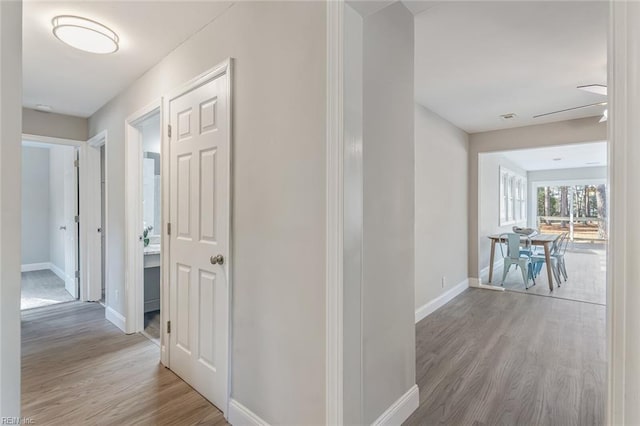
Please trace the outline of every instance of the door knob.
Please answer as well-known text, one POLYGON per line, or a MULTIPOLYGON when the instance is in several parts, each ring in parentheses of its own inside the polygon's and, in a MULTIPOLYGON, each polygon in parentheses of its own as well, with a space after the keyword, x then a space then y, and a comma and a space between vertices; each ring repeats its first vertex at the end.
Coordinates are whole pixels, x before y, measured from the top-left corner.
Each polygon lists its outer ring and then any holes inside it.
POLYGON ((66 230, 67 229, 66 226, 61 226, 60 225, 59 230, 66 230))
POLYGON ((220 264, 218 265, 223 265, 224 261, 224 257, 220 254, 219 255, 213 256, 210 257, 210 263, 213 265, 220 264))

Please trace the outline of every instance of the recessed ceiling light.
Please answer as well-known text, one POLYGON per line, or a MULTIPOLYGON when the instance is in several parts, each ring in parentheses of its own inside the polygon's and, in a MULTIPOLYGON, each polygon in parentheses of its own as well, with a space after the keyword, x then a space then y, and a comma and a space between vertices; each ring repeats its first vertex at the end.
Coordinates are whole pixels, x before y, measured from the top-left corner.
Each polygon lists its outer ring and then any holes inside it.
POLYGON ((52 107, 48 105, 39 104, 37 105, 36 105, 35 109, 42 112, 47 112, 47 113, 52 111, 52 107))
POLYGON ((92 53, 103 54, 115 53, 119 47, 119 38, 117 34, 107 27, 95 21, 77 16, 67 15, 61 15, 52 18, 53 33, 59 40, 77 49, 92 53))
POLYGON ((560 161, 563 159, 559 157, 556 158, 553 158, 553 161, 560 161))

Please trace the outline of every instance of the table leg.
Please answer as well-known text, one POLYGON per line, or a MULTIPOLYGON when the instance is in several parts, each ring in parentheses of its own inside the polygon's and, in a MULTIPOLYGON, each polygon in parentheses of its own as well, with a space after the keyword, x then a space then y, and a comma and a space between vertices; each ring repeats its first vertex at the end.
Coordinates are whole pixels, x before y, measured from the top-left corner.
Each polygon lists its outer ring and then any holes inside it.
POLYGON ((549 243, 545 243, 544 246, 545 257, 545 261, 547 268, 549 287, 550 291, 553 291, 553 287, 554 285, 552 267, 551 260, 550 256, 549 243))
POLYGON ((495 249, 496 241, 492 239, 491 242, 490 260, 489 271, 488 283, 492 283, 493 271, 494 259, 495 253, 495 249))

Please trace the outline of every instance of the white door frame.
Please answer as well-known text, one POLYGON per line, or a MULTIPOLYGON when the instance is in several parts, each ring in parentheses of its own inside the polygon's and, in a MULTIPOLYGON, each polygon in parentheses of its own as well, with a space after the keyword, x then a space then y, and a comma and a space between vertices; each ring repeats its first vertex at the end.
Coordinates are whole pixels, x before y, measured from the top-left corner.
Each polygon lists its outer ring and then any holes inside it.
MULTIPOLYGON (((164 104, 161 128, 162 142, 162 151, 167 155, 161 155, 162 168, 161 172, 163 215, 163 229, 161 243, 161 271, 169 271, 171 262, 170 257, 170 238, 167 232, 167 223, 171 223, 169 198, 170 180, 170 151, 169 140, 167 133, 167 123, 170 123, 170 113, 169 106, 171 101, 198 87, 211 81, 223 74, 227 74, 228 118, 227 116, 229 151, 229 243, 228 241, 229 255, 225 262, 227 266, 227 284, 228 288, 227 303, 228 308, 227 313, 228 335, 227 342, 227 362, 226 401, 223 407, 219 407, 227 419, 229 414, 229 403, 231 399, 232 345, 232 328, 233 308, 232 302, 233 286, 233 244, 234 238, 233 223, 233 170, 233 99, 232 95, 233 79, 233 61, 230 57, 223 62, 199 75, 172 91, 163 98, 164 104)), ((161 293, 168 297, 161 297, 161 328, 164 333, 164 325, 169 317, 170 278, 168 273, 161 273, 162 281, 161 293)), ((170 362, 168 346, 165 342, 163 333, 161 361, 170 368, 170 362)))
MULTIPOLYGON (((143 214, 142 203, 143 198, 142 191, 142 131, 138 126, 145 120, 156 114, 160 114, 161 120, 160 126, 162 130, 162 99, 160 98, 129 116, 125 121, 125 240, 125 303, 126 309, 125 332, 128 334, 140 332, 144 330, 143 306, 144 302, 144 256, 139 237, 142 233, 143 214)), ((161 327, 161 345, 162 353, 165 353, 164 334, 163 326, 161 327)), ((162 305, 163 296, 162 285, 160 295, 162 305)), ((166 248, 161 244, 161 254, 166 248)), ((161 309, 161 325, 163 317, 163 309, 161 309)), ((160 267, 162 277, 164 268, 160 267)), ((165 198, 164 192, 160 197, 165 198)), ((161 161, 163 156, 161 152, 161 161)))
MULTIPOLYGON (((86 177, 88 184, 88 202, 87 211, 84 217, 87 231, 88 261, 87 269, 88 281, 88 300, 97 301, 101 299, 102 264, 101 254, 102 250, 101 234, 96 231, 102 226, 101 191, 101 179, 100 148, 105 145, 105 160, 104 164, 105 182, 108 174, 107 170, 108 158, 107 147, 108 133, 104 129, 87 141, 86 169, 86 177)), ((105 241, 104 247, 105 289, 105 306, 109 306, 108 286, 109 280, 108 255, 108 234, 102 229, 105 241)), ((108 209, 108 193, 105 187, 105 215, 104 222, 107 223, 108 209)))
POLYGON ((327 65, 326 83, 327 87, 326 162, 326 283, 325 295, 326 299, 325 340, 326 385, 325 394, 325 423, 338 426, 344 423, 343 395, 344 391, 343 374, 344 344, 343 340, 344 328, 343 304, 344 296, 343 270, 344 210, 343 197, 345 184, 343 167, 345 159, 344 146, 344 12, 345 4, 344 0, 326 2, 327 18, 327 65))
POLYGON ((78 178, 79 194, 79 208, 80 216, 78 237, 79 239, 79 252, 77 257, 78 267, 80 272, 79 301, 90 301, 89 278, 88 272, 89 266, 89 256, 83 256, 83 253, 88 253, 88 241, 87 224, 85 221, 86 214, 89 210, 90 206, 89 199, 89 190, 87 176, 89 167, 82 167, 86 162, 88 145, 85 141, 75 140, 22 133, 22 141, 28 141, 46 144, 75 147, 79 149, 79 174, 78 178))

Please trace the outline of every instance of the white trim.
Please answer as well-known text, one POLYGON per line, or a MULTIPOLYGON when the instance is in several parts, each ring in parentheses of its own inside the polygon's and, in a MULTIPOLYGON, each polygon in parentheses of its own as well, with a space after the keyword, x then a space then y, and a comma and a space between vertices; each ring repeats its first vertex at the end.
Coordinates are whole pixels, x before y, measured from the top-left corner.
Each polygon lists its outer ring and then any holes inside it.
POLYGON ((45 262, 41 263, 21 264, 21 272, 28 272, 42 270, 47 270, 51 269, 51 263, 49 262, 45 262))
POLYGON ((640 112, 640 78, 637 69, 640 58, 640 40, 637 35, 640 24, 640 4, 636 2, 610 1, 609 44, 608 54, 609 120, 608 126, 610 211, 609 243, 607 275, 607 330, 608 392, 606 425, 625 425, 640 424, 640 409, 638 403, 640 399, 640 311, 637 304, 640 299, 640 269, 638 265, 639 252, 637 242, 640 235, 640 225, 637 220, 637 212, 640 207, 640 199, 637 194, 637 183, 640 179, 640 170, 637 166, 640 156, 638 141, 640 137, 640 126, 636 118, 640 112))
MULTIPOLYGON (((104 209, 105 215, 104 222, 106 227, 102 231, 102 235, 98 235, 97 228, 101 227, 102 203, 101 197, 100 148, 105 145, 105 159, 104 163, 105 183, 108 183, 108 133, 106 129, 87 140, 87 152, 85 158, 86 177, 89 187, 89 196, 84 217, 87 234, 87 244, 92 247, 88 250, 86 291, 88 301, 97 301, 101 299, 102 285, 102 270, 103 266, 105 270, 105 304, 109 306, 108 295, 109 282, 108 253, 109 241, 107 233, 108 227, 108 192, 105 186, 105 204, 104 209), (104 235, 104 266, 102 262, 102 240, 104 235), (96 186, 99 190, 95 190, 96 186)), ((79 166, 83 169, 83 163, 79 166)))
POLYGON ((229 423, 234 426, 269 426, 269 424, 243 405, 234 399, 230 399, 229 403, 228 418, 229 423))
POLYGON ((36 142, 48 145, 54 144, 57 145, 75 146, 78 147, 84 145, 86 141, 71 139, 53 137, 38 135, 23 133, 22 136, 22 142, 36 142))
POLYGON ((88 145, 94 148, 99 148, 104 145, 106 145, 107 135, 108 137, 108 130, 104 130, 91 137, 87 142, 88 145))
MULTIPOLYGON (((225 402, 223 407, 219 407, 227 418, 229 413, 232 387, 231 375, 232 369, 232 334, 233 306, 232 302, 233 292, 233 200, 233 177, 234 173, 233 162, 234 147, 233 142, 233 59, 229 58, 175 89, 161 99, 163 107, 161 111, 162 146, 166 149, 161 156, 162 166, 161 174, 163 207, 163 231, 161 235, 162 258, 161 271, 161 301, 162 305, 161 314, 161 325, 165 323, 170 318, 170 284, 169 273, 171 262, 170 255, 171 251, 170 238, 166 233, 166 223, 170 223, 170 154, 169 139, 164 129, 170 122, 170 105, 173 100, 225 74, 227 75, 226 89, 228 110, 227 119, 229 150, 229 161, 228 165, 229 175, 228 183, 229 205, 228 239, 227 243, 229 254, 225 262, 227 278, 227 361, 225 402)), ((161 360, 166 360, 166 365, 170 366, 170 343, 164 333, 164 327, 161 327, 161 360)))
POLYGON ((393 426, 397 425, 399 426, 419 407, 419 390, 418 386, 414 384, 410 389, 395 402, 380 416, 371 424, 374 426, 393 426))
MULTIPOLYGON (((142 232, 143 217, 142 204, 142 136, 141 131, 138 127, 143 121, 157 114, 162 117, 162 97, 130 115, 125 121, 125 213, 125 287, 126 325, 127 333, 141 332, 144 328, 144 261, 143 252, 139 236, 142 232)), ((163 323, 161 309, 161 324, 163 323)), ((161 327, 161 336, 163 333, 163 327, 161 327)), ((162 127, 159 133, 163 134, 162 127)), ((159 124, 162 126, 162 119, 159 124)))
POLYGON ((469 279, 467 278, 455 286, 439 296, 418 308, 415 312, 415 323, 417 323, 444 305, 469 288, 469 279))
POLYGON ((481 283, 479 278, 469 278, 469 287, 472 288, 476 288, 488 290, 499 291, 505 291, 505 288, 501 286, 497 286, 488 284, 483 284, 481 283))
POLYGON ((344 146, 343 131, 344 73, 343 60, 344 38, 344 0, 327 1, 327 74, 326 83, 327 87, 326 160, 327 164, 326 189, 326 323, 326 414, 325 423, 338 426, 343 424, 343 268, 343 235, 344 231, 343 214, 343 195, 344 187, 343 176, 344 146))
POLYGON ((107 306, 105 309, 105 315, 106 319, 112 323, 122 331, 126 333, 126 320, 124 316, 116 311, 111 307, 107 306))
POLYGON ((64 271, 56 265, 52 263, 49 264, 49 269, 61 279, 66 282, 67 278, 67 277, 64 271))
POLYGON ((161 218, 160 243, 161 247, 160 260, 160 322, 161 326, 160 347, 160 362, 164 365, 170 367, 169 346, 169 335, 165 333, 165 329, 167 322, 170 317, 170 283, 168 271, 170 263, 170 238, 167 232, 167 226, 170 216, 170 148, 167 130, 170 119, 168 115, 169 106, 166 97, 162 97, 162 105, 160 118, 161 154, 160 162, 161 164, 160 176, 161 186, 161 218))

